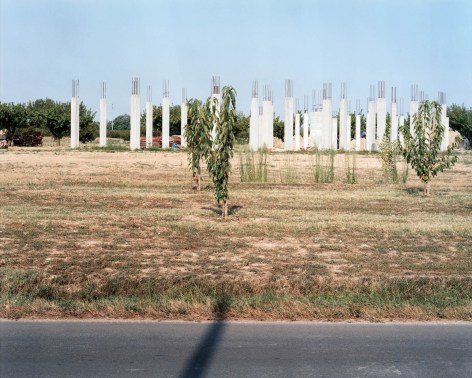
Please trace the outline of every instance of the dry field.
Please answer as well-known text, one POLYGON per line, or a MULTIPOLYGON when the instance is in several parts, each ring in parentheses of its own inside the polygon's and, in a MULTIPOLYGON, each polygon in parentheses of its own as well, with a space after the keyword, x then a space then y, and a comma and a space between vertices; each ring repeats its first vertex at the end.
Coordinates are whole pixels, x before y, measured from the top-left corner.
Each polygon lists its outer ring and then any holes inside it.
POLYGON ((204 177, 204 192, 195 193, 184 152, 144 152, 80 150, 47 147, 40 149, 12 148, 0 154, 1 179, 0 236, 0 317, 93 317, 183 319, 210 319, 223 316, 232 319, 318 319, 337 320, 436 319, 440 318, 472 320, 472 154, 461 153, 457 165, 433 181, 431 198, 423 198, 419 181, 411 170, 407 184, 384 185, 377 156, 357 155, 358 184, 345 183, 345 155, 336 155, 335 183, 317 184, 313 179, 314 154, 268 154, 268 183, 241 183, 239 177, 238 154, 235 155, 230 193, 230 220, 223 222, 213 196, 208 176, 204 177))

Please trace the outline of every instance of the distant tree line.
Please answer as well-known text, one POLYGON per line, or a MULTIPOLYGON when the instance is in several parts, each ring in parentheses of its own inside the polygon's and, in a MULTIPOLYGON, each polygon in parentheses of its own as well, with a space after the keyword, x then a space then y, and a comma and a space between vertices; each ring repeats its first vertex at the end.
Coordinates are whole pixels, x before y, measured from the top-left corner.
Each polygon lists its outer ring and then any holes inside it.
MULTIPOLYGON (((39 132, 47 136, 51 136, 60 144, 63 137, 70 135, 71 119, 70 102, 59 102, 46 98, 29 102, 26 104, 4 103, 0 102, 0 130, 4 130, 9 145, 16 139, 39 132)), ((82 143, 95 140, 98 135, 98 124, 94 122, 95 112, 88 108, 81 101, 80 108, 80 131, 79 138, 82 143)))
MULTIPOLYGON (((60 102, 47 98, 33 101, 26 103, 0 103, 0 131, 4 130, 9 145, 16 138, 20 138, 25 135, 30 135, 38 131, 47 136, 51 136, 60 144, 62 137, 70 135, 70 102, 60 102)), ((452 104, 448 109, 448 114, 451 129, 457 131, 470 142, 472 142, 472 108, 467 108, 463 105, 452 104)), ((81 101, 80 108, 80 133, 79 138, 82 143, 95 140, 99 133, 99 126, 94 120, 96 114, 81 101)), ((107 123, 108 137, 121 138, 129 141, 130 118, 129 114, 122 114, 107 123)), ((237 112, 234 128, 234 134, 238 143, 248 143, 249 135, 249 116, 245 116, 242 112, 237 112)), ((181 118, 180 105, 170 106, 170 135, 181 135, 181 118)), ((160 137, 162 129, 162 106, 154 106, 153 117, 153 134, 160 137)), ((282 140, 284 136, 284 122, 277 115, 274 119, 274 136, 282 140)), ((141 134, 145 136, 145 111, 141 116, 141 134)), ((355 131, 355 117, 351 113, 351 129, 353 138, 355 131)), ((365 132, 366 123, 365 116, 361 115, 361 132, 365 132)), ((407 116, 404 124, 409 125, 410 120, 407 116)))

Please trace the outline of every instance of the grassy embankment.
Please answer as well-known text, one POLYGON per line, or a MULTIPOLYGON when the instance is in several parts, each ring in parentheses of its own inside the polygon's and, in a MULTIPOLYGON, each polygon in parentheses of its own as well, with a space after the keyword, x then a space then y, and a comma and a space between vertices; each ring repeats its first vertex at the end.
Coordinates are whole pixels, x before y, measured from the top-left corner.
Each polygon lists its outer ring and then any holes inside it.
MULTIPOLYGON (((432 198, 423 198, 419 180, 411 173, 406 185, 385 185, 381 183, 380 165, 375 156, 357 155, 357 184, 346 184, 345 159, 341 153, 334 158, 335 175, 333 183, 315 183, 314 155, 273 153, 267 156, 267 183, 242 183, 239 179, 238 153, 233 164, 233 180, 230 190, 230 220, 222 222, 210 188, 199 194, 194 192, 184 153, 173 152, 79 151, 51 147, 40 149, 14 149, 0 153, 1 180, 0 235, 0 317, 107 317, 181 319, 211 319, 223 312, 228 319, 326 319, 330 320, 435 319, 439 318, 472 320, 472 154, 462 154, 455 168, 440 175, 432 184, 432 198)), ((206 175, 204 186, 210 184, 206 175)))

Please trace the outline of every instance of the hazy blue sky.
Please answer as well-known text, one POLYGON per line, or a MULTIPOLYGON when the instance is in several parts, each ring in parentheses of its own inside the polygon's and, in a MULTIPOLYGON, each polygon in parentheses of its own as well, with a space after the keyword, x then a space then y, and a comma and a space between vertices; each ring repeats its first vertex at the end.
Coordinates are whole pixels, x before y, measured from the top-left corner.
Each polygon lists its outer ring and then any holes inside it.
POLYGON ((204 98, 209 95, 211 76, 220 74, 222 85, 231 84, 238 90, 238 108, 247 113, 250 107, 251 81, 258 78, 261 96, 263 83, 272 85, 276 112, 281 114, 285 79, 292 79, 294 83, 294 97, 302 98, 329 81, 333 83, 333 98, 337 104, 341 82, 347 82, 348 97, 353 107, 359 98, 364 109, 370 85, 385 79, 387 90, 387 101, 390 101, 390 86, 397 85, 397 97, 404 97, 406 110, 410 94, 410 84, 415 83, 435 100, 439 91, 446 91, 448 103, 463 103, 472 107, 472 0, 278 0, 229 0, 168 1, 115 0, 0 0, 0 101, 22 102, 47 97, 63 101, 71 99, 71 79, 80 79, 80 96, 87 106, 98 109, 100 80, 108 84, 109 119, 114 104, 113 116, 129 112, 132 76, 140 76, 143 109, 147 84, 153 85, 154 103, 160 103, 163 79, 170 80, 170 95, 172 103, 180 103, 182 86, 188 88, 188 97, 204 98))

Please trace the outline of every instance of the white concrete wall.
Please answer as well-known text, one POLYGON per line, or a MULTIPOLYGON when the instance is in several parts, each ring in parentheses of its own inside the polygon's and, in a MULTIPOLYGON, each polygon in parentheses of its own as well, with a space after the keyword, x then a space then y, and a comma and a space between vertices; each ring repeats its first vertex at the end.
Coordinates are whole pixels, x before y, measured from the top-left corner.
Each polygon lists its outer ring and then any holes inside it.
POLYGON ((284 101, 284 150, 289 151, 293 150, 293 98, 287 96, 284 101))
POLYGON ((71 148, 78 148, 80 144, 79 137, 79 132, 80 116, 79 111, 80 101, 79 97, 72 97, 71 100, 71 148))
POLYGON ((249 146, 250 150, 255 151, 259 148, 259 102, 258 98, 251 98, 251 111, 250 115, 249 136, 249 146))
POLYGON ((151 101, 147 101, 146 104, 146 146, 147 148, 152 147, 153 143, 153 139, 152 141, 153 135, 153 105, 151 101))
POLYGON ((297 112, 295 116, 295 141, 294 149, 295 151, 299 151, 300 149, 300 113, 297 112))
POLYGON ((101 98, 100 101, 100 114, 99 116, 100 122, 99 131, 100 129, 99 136, 99 144, 102 148, 103 147, 107 145, 107 102, 105 98, 101 98))
POLYGON ((169 97, 163 97, 162 102, 162 148, 169 148, 170 138, 169 132, 170 112, 170 101, 169 97))
POLYGON ((376 124, 377 130, 376 135, 377 145, 381 142, 384 136, 386 127, 386 99, 384 98, 378 98, 377 101, 377 126, 376 124))
POLYGON ((308 148, 309 140, 309 117, 308 112, 306 112, 304 113, 303 122, 303 148, 306 149, 308 148))
POLYGON ((352 150, 351 149, 351 115, 347 111, 346 118, 345 134, 346 140, 346 151, 352 150))
POLYGON ((135 150, 140 149, 140 112, 141 114, 140 105, 140 95, 134 94, 136 95, 131 95, 131 110, 130 121, 131 125, 130 130, 130 149, 135 150))
POLYGON ((187 103, 182 101, 181 106, 181 147, 183 148, 187 147, 187 142, 185 136, 185 129, 187 125, 188 119, 188 114, 187 103))
POLYGON ((391 124, 390 135, 390 139, 392 142, 398 140, 398 121, 397 108, 397 104, 396 102, 392 102, 391 107, 391 124))
POLYGON ((361 116, 360 114, 356 114, 355 125, 355 151, 360 151, 361 129, 361 116))

